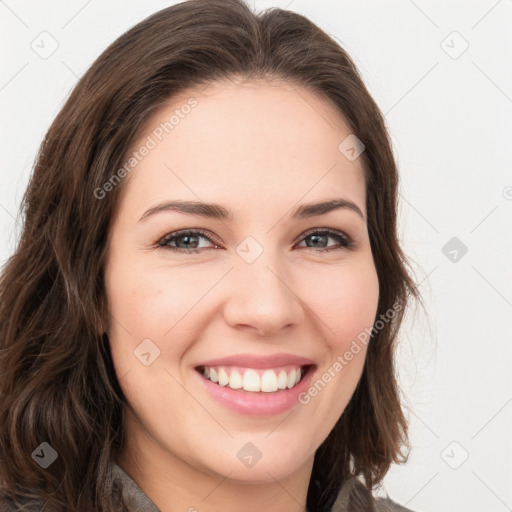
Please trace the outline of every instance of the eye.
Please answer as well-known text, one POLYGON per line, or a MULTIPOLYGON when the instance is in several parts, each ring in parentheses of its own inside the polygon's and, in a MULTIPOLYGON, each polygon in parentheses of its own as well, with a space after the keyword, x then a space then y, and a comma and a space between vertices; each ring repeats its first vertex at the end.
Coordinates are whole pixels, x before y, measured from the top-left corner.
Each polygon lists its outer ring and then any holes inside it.
MULTIPOLYGON (((170 233, 157 242, 158 247, 184 253, 199 253, 203 249, 218 249, 219 245, 212 241, 211 237, 206 235, 209 232, 202 230, 182 230, 170 233), (203 246, 201 248, 200 242, 201 238, 213 244, 213 247, 203 246)), ((305 248, 314 252, 328 252, 332 250, 349 249, 353 247, 354 243, 350 237, 341 232, 329 229, 318 229, 311 230, 302 236, 301 240, 306 242, 305 248), (326 245, 329 239, 334 239, 339 245, 326 245)))
POLYGON ((319 248, 321 249, 313 252, 328 252, 332 250, 349 249, 353 247, 354 243, 352 239, 343 233, 334 230, 326 229, 317 230, 317 229, 313 231, 310 231, 303 236, 302 240, 306 241, 306 248, 311 249, 319 248), (334 245, 325 245, 329 238, 336 240, 339 244, 338 246, 334 245), (309 239, 310 244, 307 243, 309 239))
MULTIPOLYGON (((158 242, 158 246, 164 248, 176 251, 183 249, 184 252, 193 253, 197 253, 202 252, 197 248, 209 249, 212 247, 200 247, 199 243, 199 239, 205 239, 211 242, 211 239, 207 236, 205 231, 201 230, 184 230, 171 233, 167 235, 158 242), (176 246, 170 245, 176 242, 176 246)), ((219 248, 216 244, 214 248, 219 248)))

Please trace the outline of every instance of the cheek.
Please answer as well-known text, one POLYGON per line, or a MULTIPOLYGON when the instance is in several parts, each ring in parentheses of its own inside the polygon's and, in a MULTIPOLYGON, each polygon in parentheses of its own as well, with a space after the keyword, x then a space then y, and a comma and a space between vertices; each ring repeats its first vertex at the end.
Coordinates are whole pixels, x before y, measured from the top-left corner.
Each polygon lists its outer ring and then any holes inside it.
POLYGON ((315 278, 315 285, 309 293, 311 309, 315 312, 322 321, 327 337, 332 347, 342 348, 366 328, 372 326, 377 312, 379 293, 378 277, 371 258, 368 262, 346 265, 334 272, 332 268, 327 270, 323 280, 321 275, 315 278))
POLYGON ((311 407, 313 416, 323 419, 318 430, 326 437, 345 409, 357 385, 363 370, 369 338, 367 334, 373 325, 377 311, 379 295, 378 277, 371 257, 367 259, 362 258, 357 262, 344 264, 334 273, 332 267, 326 270, 323 281, 315 279, 316 284, 321 281, 327 284, 323 287, 315 286, 310 296, 310 307, 322 322, 316 322, 324 333, 325 355, 317 375, 306 392, 298 400, 307 407, 311 407))
POLYGON ((136 411, 145 411, 149 415, 157 399, 159 390, 165 394, 158 398, 164 401, 171 395, 182 398, 181 388, 165 370, 169 370, 176 377, 175 366, 189 347, 192 329, 186 329, 195 311, 193 307, 212 285, 207 279, 200 279, 200 273, 189 271, 183 268, 165 269, 161 265, 144 262, 127 260, 121 263, 119 260, 106 271, 105 277, 110 316, 109 337, 114 366, 123 391, 129 402, 136 411), (146 367, 139 357, 145 352, 150 352, 151 363, 146 367), (147 405, 149 395, 153 397, 147 405))
POLYGON ((162 339, 192 307, 202 295, 206 293, 209 283, 200 279, 200 273, 187 272, 182 269, 177 269, 171 272, 167 269, 152 265, 131 265, 127 264, 115 266, 106 277, 108 294, 108 301, 113 318, 121 324, 135 337, 146 337, 158 339, 162 339))

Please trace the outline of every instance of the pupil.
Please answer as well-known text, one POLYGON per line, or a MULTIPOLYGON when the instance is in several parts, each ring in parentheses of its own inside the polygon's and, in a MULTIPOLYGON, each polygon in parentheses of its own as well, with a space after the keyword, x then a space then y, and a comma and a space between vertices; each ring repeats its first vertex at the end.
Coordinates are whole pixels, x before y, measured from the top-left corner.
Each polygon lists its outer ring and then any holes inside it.
POLYGON ((186 235, 182 235, 178 238, 185 241, 186 248, 196 248, 197 246, 197 240, 195 244, 194 243, 190 243, 190 239, 192 239, 197 238, 194 236, 186 235))
MULTIPOLYGON (((319 239, 324 238, 327 236, 325 235, 310 235, 309 239, 313 241, 314 244, 318 243, 319 239)), ((306 244, 310 247, 312 245, 306 244)))

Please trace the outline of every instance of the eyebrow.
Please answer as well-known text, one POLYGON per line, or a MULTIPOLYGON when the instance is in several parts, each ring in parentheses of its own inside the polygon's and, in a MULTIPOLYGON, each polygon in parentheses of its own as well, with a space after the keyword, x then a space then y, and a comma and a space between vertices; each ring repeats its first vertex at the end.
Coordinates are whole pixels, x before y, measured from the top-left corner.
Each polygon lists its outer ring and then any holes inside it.
MULTIPOLYGON (((165 201, 149 209, 140 217, 139 222, 155 214, 166 211, 176 211, 182 213, 194 215, 202 217, 223 220, 232 220, 234 214, 219 204, 188 201, 165 201)), ((359 207, 354 202, 344 199, 333 199, 328 201, 305 204, 301 205, 293 211, 292 218, 304 219, 322 215, 338 209, 346 209, 354 211, 366 222, 365 216, 359 207)))

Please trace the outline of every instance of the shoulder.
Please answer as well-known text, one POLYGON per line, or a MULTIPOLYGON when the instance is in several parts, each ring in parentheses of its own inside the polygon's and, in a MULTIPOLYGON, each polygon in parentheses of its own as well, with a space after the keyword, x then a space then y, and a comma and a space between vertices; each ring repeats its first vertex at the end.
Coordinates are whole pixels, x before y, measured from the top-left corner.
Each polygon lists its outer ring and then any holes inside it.
MULTIPOLYGON (((105 493, 113 498, 115 512, 122 509, 118 500, 121 500, 130 512, 160 512, 154 504, 144 493, 135 482, 115 461, 110 461, 108 474, 104 484, 105 493)), ((5 497, 0 491, 0 512, 42 512, 51 512, 46 505, 45 501, 39 499, 17 498, 15 503, 11 497, 5 497)))
MULTIPOLYGON (((111 461, 110 463, 108 476, 104 484, 106 494, 112 496, 116 495, 115 502, 115 510, 121 510, 121 507, 117 500, 119 496, 125 507, 125 510, 132 512, 160 512, 156 506, 140 488, 137 484, 115 461, 111 461)), ((16 503, 11 499, 4 497, 0 494, 0 512, 40 512, 44 509, 45 512, 51 512, 46 506, 45 502, 40 500, 18 499, 16 503)))
POLYGON ((375 507, 375 512, 415 512, 401 505, 387 497, 388 498, 377 498, 374 503, 375 507))
POLYGON ((375 512, 416 512, 407 508, 392 500, 389 496, 385 498, 379 498, 375 497, 368 491, 363 483, 358 478, 354 477, 347 480, 342 486, 335 502, 330 512, 349 512, 373 510, 375 512))
MULTIPOLYGON (((117 501, 119 493, 120 497, 124 504, 130 512, 160 512, 153 502, 148 498, 135 482, 114 460, 110 462, 108 477, 104 483, 106 493, 112 496, 116 495, 116 500, 115 510, 122 510, 117 501)), ((3 497, 0 493, 0 512, 41 512, 44 508, 44 512, 51 512, 44 501, 18 498, 16 504, 12 499, 3 497)))

